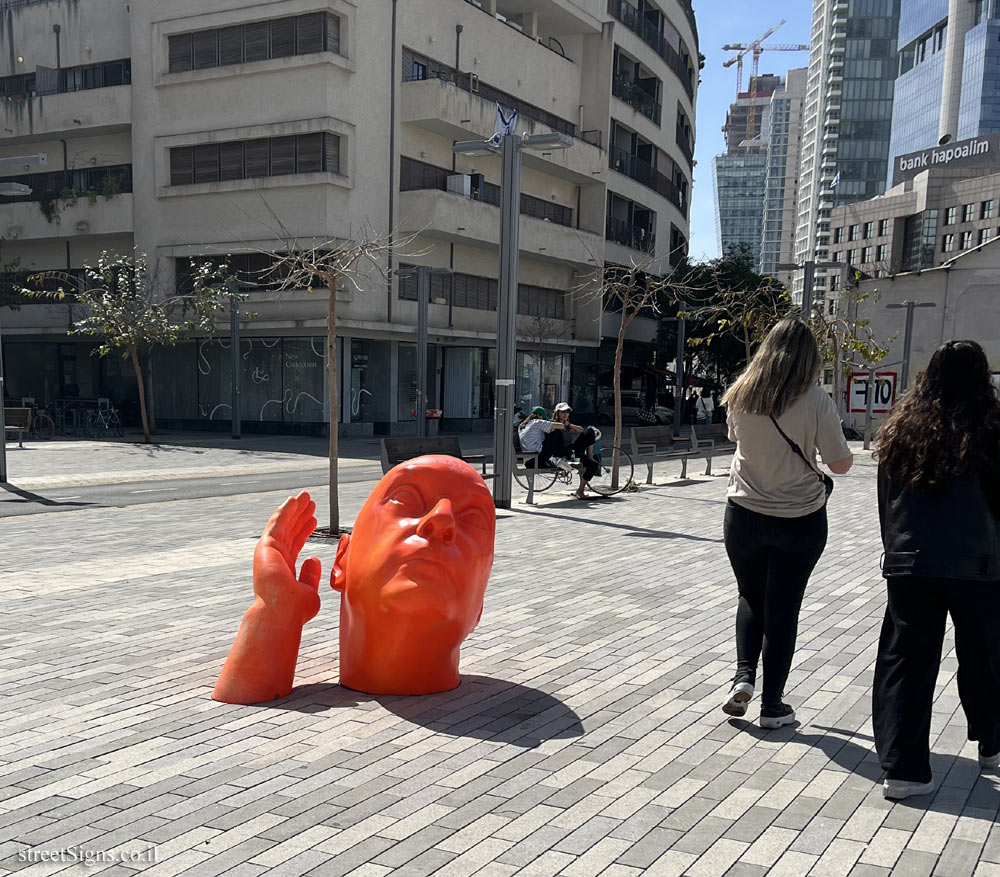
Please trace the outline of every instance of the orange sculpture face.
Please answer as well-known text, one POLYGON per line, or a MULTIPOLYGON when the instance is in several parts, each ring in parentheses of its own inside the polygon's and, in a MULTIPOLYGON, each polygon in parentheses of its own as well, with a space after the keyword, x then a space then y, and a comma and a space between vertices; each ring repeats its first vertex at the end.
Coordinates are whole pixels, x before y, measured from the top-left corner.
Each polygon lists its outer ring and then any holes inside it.
POLYGON ((479 474, 463 461, 447 456, 426 456, 398 465, 383 477, 359 513, 351 536, 341 536, 331 583, 342 594, 340 635, 341 683, 348 687, 374 694, 416 694, 448 690, 457 686, 459 645, 478 623, 493 559, 495 513, 491 494, 479 474))
MULTIPOLYGON (((479 474, 462 460, 445 456, 425 456, 397 466, 383 477, 360 511, 352 535, 340 538, 330 584, 341 593, 340 644, 340 682, 347 687, 372 694, 425 694, 449 690, 459 685, 459 648, 481 618, 484 595, 494 556, 495 514, 491 494, 479 474)), ((212 696, 225 703, 260 703, 291 692, 303 624, 320 609, 316 590, 321 572, 318 558, 307 558, 296 575, 298 555, 315 526, 314 505, 306 492, 285 502, 268 521, 254 555, 254 603, 246 614, 212 696)))

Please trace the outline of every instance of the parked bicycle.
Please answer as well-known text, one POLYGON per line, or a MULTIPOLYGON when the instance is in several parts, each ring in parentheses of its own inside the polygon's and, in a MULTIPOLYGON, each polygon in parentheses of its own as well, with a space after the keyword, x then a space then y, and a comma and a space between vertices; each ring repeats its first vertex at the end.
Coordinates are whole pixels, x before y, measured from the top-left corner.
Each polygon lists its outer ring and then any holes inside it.
POLYGON ((113 432, 115 436, 124 437, 124 426, 119 416, 117 409, 108 404, 88 412, 85 426, 87 435, 92 438, 107 437, 113 432))
POLYGON ((53 438, 56 433, 56 426, 54 421, 48 414, 46 408, 36 407, 34 398, 22 398, 22 406, 30 409, 28 433, 33 438, 40 440, 47 440, 53 438))
MULTIPOLYGON (((630 454, 619 446, 601 446, 600 453, 594 455, 600 466, 588 485, 591 490, 602 496, 611 496, 627 489, 634 483, 634 463, 630 454), (618 477, 617 486, 613 485, 613 466, 616 455, 618 459, 618 477)), ((534 492, 541 492, 549 489, 556 483, 572 486, 574 475, 580 470, 580 462, 570 464, 573 471, 557 468, 541 468, 534 477, 534 492)), ((527 476, 515 473, 514 479, 518 485, 527 490, 529 485, 527 476)), ((597 431, 597 437, 600 442, 600 431, 597 431)))

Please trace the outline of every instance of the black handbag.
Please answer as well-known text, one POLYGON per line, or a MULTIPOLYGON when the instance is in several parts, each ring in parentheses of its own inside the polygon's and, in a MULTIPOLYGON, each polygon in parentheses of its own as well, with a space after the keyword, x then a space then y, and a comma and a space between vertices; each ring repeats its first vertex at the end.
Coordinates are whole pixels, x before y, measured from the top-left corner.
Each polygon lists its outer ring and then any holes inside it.
POLYGON ((800 448, 781 428, 774 417, 771 415, 771 420, 775 427, 790 447, 817 476, 824 485, 826 498, 828 500, 834 489, 834 483, 832 478, 828 475, 818 470, 805 456, 800 448))

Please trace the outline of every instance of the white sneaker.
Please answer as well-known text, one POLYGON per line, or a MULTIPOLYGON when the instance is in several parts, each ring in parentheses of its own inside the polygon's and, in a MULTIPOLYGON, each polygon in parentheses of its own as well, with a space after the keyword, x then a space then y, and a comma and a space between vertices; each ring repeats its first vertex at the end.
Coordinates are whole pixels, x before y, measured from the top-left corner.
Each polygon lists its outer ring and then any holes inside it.
POLYGON ((936 784, 934 780, 923 783, 885 778, 883 785, 883 795, 885 799, 899 800, 914 796, 929 794, 935 790, 936 784))
POLYGON ((995 769, 1000 767, 1000 751, 990 756, 984 755, 981 749, 979 750, 978 761, 981 768, 988 769, 995 769))
POLYGON ((553 461, 556 467, 564 471, 569 472, 574 472, 574 467, 564 458, 560 458, 558 459, 554 459, 553 461))
POLYGON ((754 686, 747 682, 734 683, 734 685, 722 707, 723 711, 728 715, 739 717, 744 716, 747 710, 747 704, 752 698, 754 691, 754 686))

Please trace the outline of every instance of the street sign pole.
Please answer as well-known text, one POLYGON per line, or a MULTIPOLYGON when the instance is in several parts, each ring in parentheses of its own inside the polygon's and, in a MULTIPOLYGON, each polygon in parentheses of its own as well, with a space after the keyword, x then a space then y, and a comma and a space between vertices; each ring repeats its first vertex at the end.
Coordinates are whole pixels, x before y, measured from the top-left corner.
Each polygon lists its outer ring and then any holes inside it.
POLYGON ((933 308, 937 306, 934 302, 905 301, 900 303, 886 305, 886 309, 905 309, 907 313, 905 321, 902 372, 900 379, 900 392, 905 391, 908 387, 911 358, 912 337, 914 313, 914 308, 933 308))
POLYGON ((868 374, 868 381, 866 395, 866 409, 864 435, 864 449, 869 450, 871 446, 873 406, 875 394, 876 380, 876 374, 874 369, 869 369, 868 374))
POLYGON ((230 324, 232 364, 231 397, 231 407, 232 439, 241 439, 241 408, 240 401, 241 391, 240 382, 241 376, 240 353, 239 314, 239 300, 236 294, 237 286, 234 280, 230 285, 230 324))
POLYGON ((684 354, 686 342, 686 321, 682 319, 677 319, 677 337, 675 369, 675 390, 673 435, 679 435, 684 409, 684 354))

